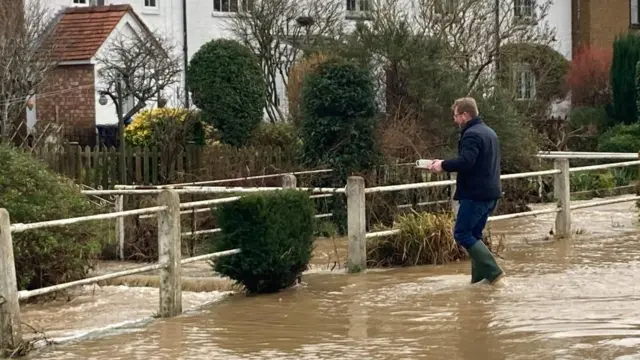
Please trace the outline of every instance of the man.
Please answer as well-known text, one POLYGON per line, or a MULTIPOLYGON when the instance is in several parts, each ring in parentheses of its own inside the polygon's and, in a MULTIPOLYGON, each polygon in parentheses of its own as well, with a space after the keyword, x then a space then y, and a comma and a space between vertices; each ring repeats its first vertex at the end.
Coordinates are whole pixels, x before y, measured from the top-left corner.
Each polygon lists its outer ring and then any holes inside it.
POLYGON ((496 134, 490 127, 485 124, 479 115, 476 102, 472 97, 457 99, 452 107, 454 120, 461 129, 460 139, 458 143, 458 157, 448 160, 434 160, 430 167, 431 172, 457 172, 456 189, 454 199, 459 201, 459 207, 454 229, 454 238, 469 254, 472 266, 471 283, 476 283, 485 279, 493 285, 498 285, 505 274, 496 262, 494 256, 482 241, 482 233, 488 218, 495 208, 502 193, 500 179, 500 151, 499 142, 496 134))

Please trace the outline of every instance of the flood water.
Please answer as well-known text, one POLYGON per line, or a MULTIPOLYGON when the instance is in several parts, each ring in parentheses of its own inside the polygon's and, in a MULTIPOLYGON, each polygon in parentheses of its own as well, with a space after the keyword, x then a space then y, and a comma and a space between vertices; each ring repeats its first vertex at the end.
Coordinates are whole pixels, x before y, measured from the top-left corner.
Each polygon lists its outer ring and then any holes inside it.
MULTIPOLYGON (((30 355, 30 359, 93 359, 97 360, 166 359, 407 359, 640 359, 640 247, 636 221, 637 213, 632 202, 574 211, 574 227, 582 232, 570 241, 551 241, 543 239, 553 224, 551 215, 492 223, 493 234, 508 234, 502 265, 507 272, 507 286, 499 290, 486 285, 469 285, 469 263, 384 270, 371 270, 364 274, 348 275, 338 271, 313 273, 305 276, 303 285, 277 294, 252 297, 232 296, 208 306, 201 311, 166 320, 156 320, 141 327, 120 331, 109 336, 43 348, 30 355)), ((330 252, 334 244, 319 244, 320 251, 330 252)))

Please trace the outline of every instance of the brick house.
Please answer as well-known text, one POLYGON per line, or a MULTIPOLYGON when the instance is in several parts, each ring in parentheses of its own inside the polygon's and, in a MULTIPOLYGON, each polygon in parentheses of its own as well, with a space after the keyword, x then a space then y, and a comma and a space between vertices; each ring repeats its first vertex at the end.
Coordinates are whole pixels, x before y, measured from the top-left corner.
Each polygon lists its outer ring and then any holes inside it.
POLYGON ((104 106, 100 105, 97 90, 100 81, 96 62, 96 58, 108 43, 111 37, 121 32, 150 31, 129 5, 112 5, 93 7, 70 7, 63 10, 58 14, 53 24, 50 41, 54 44, 53 57, 57 65, 36 97, 37 122, 52 123, 63 125, 63 132, 68 140, 77 141, 83 145, 93 145, 96 141, 97 129, 104 126, 113 128, 117 126, 117 118, 115 107, 110 103, 104 106))
POLYGON ((572 40, 574 51, 581 47, 586 46, 599 48, 612 51, 612 45, 616 35, 622 34, 627 32, 631 29, 640 28, 640 0, 572 0, 572 40))

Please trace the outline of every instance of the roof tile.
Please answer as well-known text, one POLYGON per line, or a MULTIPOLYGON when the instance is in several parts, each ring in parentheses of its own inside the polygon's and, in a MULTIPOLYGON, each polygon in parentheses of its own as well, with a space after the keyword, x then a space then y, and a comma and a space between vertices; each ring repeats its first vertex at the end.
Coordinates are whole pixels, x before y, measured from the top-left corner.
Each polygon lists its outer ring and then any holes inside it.
POLYGON ((112 5, 108 6, 99 6, 67 8, 61 16, 53 31, 54 50, 53 57, 55 61, 81 61, 91 59, 106 40, 125 14, 133 11, 130 5, 112 5))

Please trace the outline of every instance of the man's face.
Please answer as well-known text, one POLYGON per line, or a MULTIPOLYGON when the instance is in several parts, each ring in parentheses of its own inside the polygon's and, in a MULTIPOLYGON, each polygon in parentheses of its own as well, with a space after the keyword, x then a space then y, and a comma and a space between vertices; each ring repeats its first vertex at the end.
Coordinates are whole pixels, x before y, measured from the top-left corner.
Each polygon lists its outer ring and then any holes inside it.
POLYGON ((468 116, 468 114, 466 113, 459 113, 458 111, 458 107, 455 107, 453 116, 454 118, 454 122, 459 126, 460 126, 466 123, 468 116))

